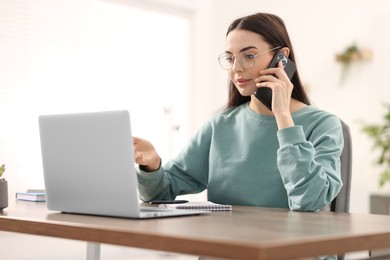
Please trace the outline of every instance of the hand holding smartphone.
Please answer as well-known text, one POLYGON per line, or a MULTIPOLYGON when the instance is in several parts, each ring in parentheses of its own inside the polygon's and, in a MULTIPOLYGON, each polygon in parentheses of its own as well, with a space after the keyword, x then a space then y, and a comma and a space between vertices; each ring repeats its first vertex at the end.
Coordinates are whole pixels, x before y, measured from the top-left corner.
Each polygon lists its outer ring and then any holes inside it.
MULTIPOLYGON (((296 65, 287 57, 280 51, 278 51, 273 58, 268 68, 273 68, 277 67, 279 62, 281 61, 283 63, 283 67, 286 73, 290 80, 296 71, 296 65)), ((260 100, 268 109, 272 111, 272 91, 270 88, 266 87, 261 87, 263 88, 258 88, 256 92, 255 93, 256 98, 260 100)))

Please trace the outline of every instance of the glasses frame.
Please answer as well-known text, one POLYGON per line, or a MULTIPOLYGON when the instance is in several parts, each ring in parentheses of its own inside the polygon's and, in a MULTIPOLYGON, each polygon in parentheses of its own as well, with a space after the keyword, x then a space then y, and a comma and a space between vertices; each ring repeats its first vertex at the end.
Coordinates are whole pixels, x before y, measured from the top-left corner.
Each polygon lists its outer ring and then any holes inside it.
POLYGON ((243 68, 248 69, 252 68, 255 64, 255 59, 256 57, 269 52, 282 48, 281 46, 278 46, 260 53, 256 54, 251 53, 253 56, 253 64, 250 66, 245 66, 240 58, 233 55, 232 54, 233 60, 233 61, 231 64, 230 68, 226 68, 222 65, 221 58, 222 57, 225 55, 229 54, 227 53, 223 53, 218 56, 218 60, 221 67, 226 70, 231 70, 233 67, 236 61, 237 60, 238 60, 240 64, 243 68))

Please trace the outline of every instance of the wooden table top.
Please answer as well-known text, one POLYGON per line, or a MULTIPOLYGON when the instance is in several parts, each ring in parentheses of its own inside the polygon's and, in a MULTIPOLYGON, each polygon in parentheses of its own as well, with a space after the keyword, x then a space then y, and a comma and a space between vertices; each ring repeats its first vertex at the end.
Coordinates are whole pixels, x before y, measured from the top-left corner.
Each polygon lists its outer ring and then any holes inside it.
POLYGON ((347 252, 376 249, 390 247, 390 216, 323 212, 295 212, 284 209, 278 209, 234 206, 232 212, 216 212, 206 215, 191 216, 141 220, 70 214, 48 211, 45 203, 17 201, 0 213, 0 230, 109 244, 175 252, 179 253, 241 259, 290 259, 323 255, 342 254, 347 252))

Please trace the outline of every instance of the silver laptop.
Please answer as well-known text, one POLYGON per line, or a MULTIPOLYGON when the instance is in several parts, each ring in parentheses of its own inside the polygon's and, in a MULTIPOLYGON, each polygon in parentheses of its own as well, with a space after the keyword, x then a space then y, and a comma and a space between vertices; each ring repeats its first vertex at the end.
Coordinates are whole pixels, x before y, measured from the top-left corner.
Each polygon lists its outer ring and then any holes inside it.
POLYGON ((51 115, 43 115, 39 117, 39 125, 44 178, 46 192, 47 206, 49 210, 73 213, 133 218, 147 218, 203 214, 208 213, 204 211, 165 209, 140 206, 137 188, 137 179, 135 171, 133 142, 131 132, 129 111, 113 111, 51 115))

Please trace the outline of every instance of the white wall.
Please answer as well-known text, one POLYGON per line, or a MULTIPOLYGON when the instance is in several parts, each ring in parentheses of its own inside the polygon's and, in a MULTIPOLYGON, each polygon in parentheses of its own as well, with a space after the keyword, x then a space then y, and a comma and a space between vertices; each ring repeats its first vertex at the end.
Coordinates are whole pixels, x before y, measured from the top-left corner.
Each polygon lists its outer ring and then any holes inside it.
POLYGON ((188 136, 194 133, 210 116, 224 105, 227 97, 227 73, 219 67, 217 56, 224 51, 225 33, 230 22, 235 18, 257 12, 270 12, 278 15, 285 21, 296 52, 297 64, 301 77, 307 88, 314 104, 339 116, 350 125, 352 131, 354 156, 351 207, 351 212, 369 212, 369 193, 380 191, 389 191, 389 185, 382 189, 377 186, 380 169, 373 166, 374 154, 371 150, 371 142, 360 130, 359 120, 367 122, 378 122, 384 112, 381 103, 390 102, 389 85, 386 76, 390 54, 386 48, 390 42, 390 35, 384 30, 390 23, 390 2, 386 0, 338 0, 321 1, 299 0, 290 1, 286 0, 261 1, 257 0, 151 0, 147 1, 129 0, 135 4, 142 2, 142 6, 157 5, 163 9, 183 10, 192 14, 192 40, 191 53, 193 61, 191 65, 191 88, 189 92, 189 105, 188 136), (335 55, 353 42, 364 48, 370 48, 374 54, 371 61, 352 64, 347 80, 343 85, 339 84, 341 67, 335 60, 335 55))
MULTIPOLYGON (((361 132, 357 121, 377 122, 383 113, 381 102, 390 102, 389 88, 390 83, 387 79, 388 61, 390 57, 386 47, 390 45, 390 34, 386 31, 390 21, 390 2, 386 0, 335 0, 321 1, 299 0, 274 0, 270 1, 248 0, 145 0, 143 4, 158 5, 169 9, 173 7, 192 12, 193 16, 192 62, 192 88, 189 94, 190 115, 189 126, 189 134, 195 132, 209 117, 223 105, 227 98, 226 72, 219 68, 217 57, 224 49, 224 40, 227 27, 234 18, 256 12, 271 12, 280 16, 286 23, 295 49, 298 68, 305 84, 310 90, 309 94, 316 105, 341 117, 350 125, 353 137, 353 147, 354 153, 351 212, 368 212, 369 204, 368 198, 370 193, 378 190, 379 169, 372 167, 373 155, 370 149, 371 143, 361 132), (354 64, 344 85, 339 86, 340 65, 335 62, 335 54, 356 41, 361 47, 372 48, 374 58, 369 62, 354 64)), ((46 249, 43 245, 35 255, 41 259, 46 249)), ((27 238, 23 243, 28 244, 36 240, 27 238)), ((60 251, 64 248, 60 242, 56 247, 60 251)), ((389 191, 389 185, 380 191, 389 191)), ((11 255, 19 253, 9 249, 11 255)), ((137 4, 138 0, 127 0, 137 4)), ((77 241, 77 246, 85 244, 77 241)), ((4 239, 10 238, 2 233, 4 239)), ((39 248, 41 242, 34 245, 39 248)), ((18 234, 18 239, 23 237, 18 234)))
POLYGON ((372 143, 360 130, 359 120, 369 122, 378 122, 384 112, 381 103, 390 101, 389 84, 386 80, 386 75, 390 53, 386 49, 390 42, 390 35, 384 30, 390 23, 390 2, 383 0, 348 0, 338 1, 334 0, 324 1, 296 0, 292 1, 284 0, 265 1, 253 0, 196 0, 149 0, 142 5, 157 5, 166 9, 182 9, 192 14, 192 22, 193 36, 191 49, 193 61, 191 65, 192 78, 189 94, 190 118, 188 126, 189 135, 195 132, 211 115, 224 105, 227 95, 227 81, 226 72, 219 68, 217 57, 224 49, 225 32, 232 19, 257 12, 269 12, 277 14, 285 21, 295 48, 298 68, 314 104, 339 116, 350 125, 353 137, 354 158, 351 208, 351 212, 368 212, 368 200, 370 192, 389 191, 389 185, 383 189, 378 189, 378 179, 380 170, 372 165, 374 156, 370 148, 372 143), (352 64, 347 80, 343 85, 339 84, 341 67, 335 60, 335 55, 353 42, 364 48, 370 48, 374 54, 371 61, 352 64))
POLYGON ((226 29, 232 20, 241 16, 259 12, 269 12, 279 15, 285 22, 295 49, 298 69, 303 82, 309 90, 309 94, 314 104, 339 116, 350 125, 353 141, 353 175, 351 201, 351 212, 358 212, 367 213, 369 209, 369 193, 374 192, 390 192, 389 186, 379 189, 378 181, 380 170, 373 165, 374 154, 371 149, 371 142, 361 131, 360 121, 371 123, 378 123, 385 111, 382 106, 382 102, 390 102, 390 84, 386 77, 389 68, 390 52, 386 51, 390 43, 390 34, 385 31, 390 22, 390 2, 385 0, 347 0, 339 1, 335 0, 323 1, 297 0, 292 1, 284 0, 265 1, 251 0, 212 0, 209 6, 203 6, 211 9, 207 11, 202 10, 203 14, 202 19, 210 23, 206 26, 198 29, 202 32, 195 35, 202 38, 204 42, 201 46, 194 46, 194 52, 208 54, 200 56, 204 59, 198 61, 211 70, 203 74, 198 74, 205 71, 198 70, 195 76, 197 80, 194 86, 198 93, 191 102, 193 113, 198 115, 192 125, 194 131, 211 114, 223 105, 226 99, 226 73, 220 69, 216 58, 224 49, 224 44, 226 29), (341 65, 335 61, 335 55, 343 50, 352 43, 356 43, 363 48, 371 48, 373 55, 372 61, 360 62, 352 65, 346 81, 340 85, 341 65))

